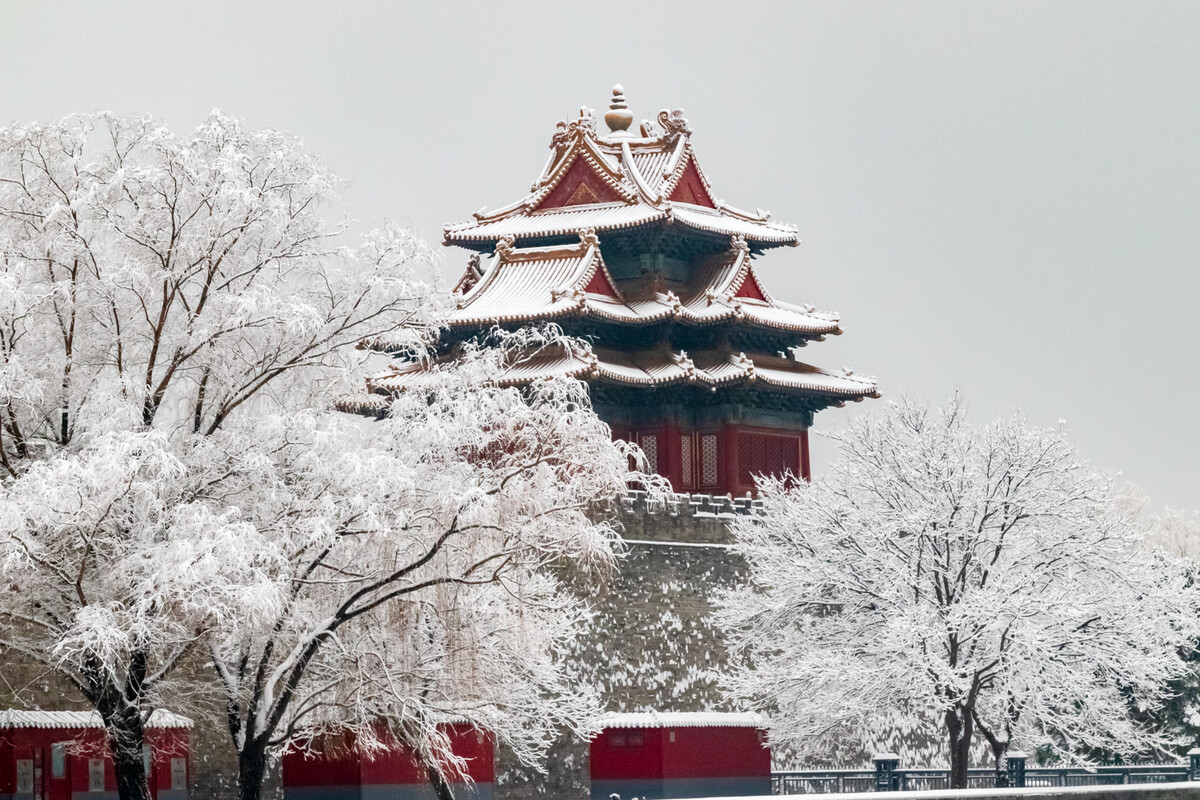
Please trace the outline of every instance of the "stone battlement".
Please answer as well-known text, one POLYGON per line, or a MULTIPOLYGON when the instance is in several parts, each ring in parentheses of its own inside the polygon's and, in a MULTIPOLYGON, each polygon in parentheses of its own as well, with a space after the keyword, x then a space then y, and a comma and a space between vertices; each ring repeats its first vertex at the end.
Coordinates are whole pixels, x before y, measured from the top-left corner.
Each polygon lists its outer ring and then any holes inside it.
POLYGON ((741 497, 734 497, 730 495, 688 494, 672 494, 665 500, 652 500, 645 491, 631 489, 621 501, 622 511, 628 514, 664 515, 673 517, 688 516, 695 518, 730 518, 751 513, 761 507, 761 501, 753 499, 748 495, 741 497))

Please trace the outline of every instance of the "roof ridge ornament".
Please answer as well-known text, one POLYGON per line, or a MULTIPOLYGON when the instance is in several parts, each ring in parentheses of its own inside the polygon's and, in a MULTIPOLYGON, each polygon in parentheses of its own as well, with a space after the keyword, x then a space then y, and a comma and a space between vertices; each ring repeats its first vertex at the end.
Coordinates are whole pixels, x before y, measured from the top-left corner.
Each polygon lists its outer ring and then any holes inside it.
POLYGON ((752 381, 756 380, 756 371, 754 362, 748 357, 745 352, 739 352, 736 361, 736 365, 744 371, 746 379, 752 381))
POLYGON ((622 85, 618 83, 612 89, 613 97, 609 109, 604 115, 604 119, 611 133, 629 135, 627 132, 633 121, 633 114, 628 108, 622 85))
POLYGON ((681 136, 689 136, 693 132, 687 120, 683 115, 683 109, 679 108, 660 110, 656 117, 658 123, 648 120, 642 120, 640 127, 641 137, 648 139, 662 139, 669 142, 681 136))
POLYGON ((496 244, 495 249, 495 254, 503 261, 507 261, 512 258, 515 247, 515 236, 509 235, 499 239, 496 244))
POLYGON ((657 114, 657 121, 664 131, 664 135, 668 138, 672 138, 682 135, 689 135, 693 132, 683 114, 683 109, 676 108, 671 110, 663 109, 657 114))
POLYGON ((671 354, 672 359, 682 370, 688 383, 696 383, 699 377, 698 370, 692 358, 688 355, 687 351, 680 349, 677 354, 671 354))
POLYGON ((550 147, 555 153, 551 160, 556 160, 568 146, 571 140, 580 135, 595 135, 595 111, 586 105, 580 107, 579 116, 569 122, 561 120, 556 124, 556 128, 551 138, 550 147))

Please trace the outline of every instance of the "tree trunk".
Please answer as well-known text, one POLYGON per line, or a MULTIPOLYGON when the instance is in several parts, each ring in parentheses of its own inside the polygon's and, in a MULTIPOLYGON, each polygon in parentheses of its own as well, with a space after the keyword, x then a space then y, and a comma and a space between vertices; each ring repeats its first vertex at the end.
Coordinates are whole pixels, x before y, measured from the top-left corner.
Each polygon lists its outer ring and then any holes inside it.
POLYGON ((965 789, 968 785, 968 775, 970 748, 973 736, 973 725, 971 715, 967 710, 956 707, 946 711, 945 718, 950 758, 949 789, 965 789))
POLYGON ((1008 741, 993 743, 992 748, 995 761, 995 784, 996 788, 1008 788, 1010 784, 1007 766, 1008 741))
MULTIPOLYGON (((128 704, 119 687, 108 681, 100 679, 90 682, 95 689, 92 700, 104 726, 109 749, 113 759, 119 800, 150 800, 145 764, 143 758, 144 728, 140 707, 128 704)), ((99 670, 94 670, 93 675, 99 674, 99 670)))
POLYGON ((996 788, 1008 788, 1010 784, 1007 759, 1012 736, 1012 728, 1016 721, 1015 713, 1010 706, 1010 712, 1015 715, 1008 720, 1005 729, 1005 738, 1001 739, 980 719, 977 713, 973 713, 972 717, 978 730, 989 744, 994 758, 995 784, 996 788))
POLYGON ((142 749, 144 739, 140 716, 135 710, 133 723, 122 717, 106 722, 109 746, 113 757, 119 800, 149 800, 150 796, 142 749))
POLYGON ((238 753, 238 800, 260 800, 267 765, 265 740, 248 741, 238 753))
POLYGON ((454 800, 454 796, 449 784, 435 767, 427 764, 426 770, 430 783, 433 788, 437 800, 454 800))

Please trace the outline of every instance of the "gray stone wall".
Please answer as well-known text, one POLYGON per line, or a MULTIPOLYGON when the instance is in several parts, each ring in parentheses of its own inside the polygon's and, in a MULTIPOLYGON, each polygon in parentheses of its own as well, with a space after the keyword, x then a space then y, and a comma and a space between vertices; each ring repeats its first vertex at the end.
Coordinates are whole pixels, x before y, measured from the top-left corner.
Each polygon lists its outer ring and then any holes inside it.
POLYGON ((596 614, 589 635, 582 639, 576 661, 583 677, 600 688, 610 711, 664 710, 669 711, 726 710, 717 682, 726 658, 723 642, 711 619, 713 593, 742 579, 744 565, 730 553, 726 519, 698 505, 683 504, 674 511, 647 512, 640 507, 622 517, 629 550, 612 582, 591 598, 596 614))
MULTIPOLYGON (((742 580, 745 566, 729 550, 728 520, 743 508, 697 495, 666 508, 650 509, 636 496, 621 515, 629 551, 609 585, 585 593, 595 613, 589 634, 581 639, 574 660, 581 677, 598 687, 609 711, 731 711, 722 700, 718 677, 727 659, 724 646, 711 618, 713 592, 742 580)), ((526 800, 543 797, 581 800, 589 794, 588 743, 563 736, 548 761, 548 774, 539 774, 514 762, 505 752, 499 755, 496 792, 497 800, 526 800)))

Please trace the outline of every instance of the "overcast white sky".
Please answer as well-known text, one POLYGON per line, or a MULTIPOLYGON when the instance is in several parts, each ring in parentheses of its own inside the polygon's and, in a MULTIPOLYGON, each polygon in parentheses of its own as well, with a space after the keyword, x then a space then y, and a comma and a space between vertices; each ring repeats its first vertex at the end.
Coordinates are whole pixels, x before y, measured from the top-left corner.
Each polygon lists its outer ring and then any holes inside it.
MULTIPOLYGON (((99 109, 158 116, 183 132, 216 107, 301 137, 346 179, 345 206, 366 225, 387 218, 409 221, 430 240, 440 240, 442 225, 519 198, 542 167, 554 123, 586 104, 602 109, 612 83, 622 82, 638 120, 668 106, 685 108, 702 164, 721 198, 799 225, 803 244, 758 261, 769 288, 782 299, 842 311, 846 335, 804 351, 811 362, 878 375, 885 395, 940 399, 960 387, 977 422, 1020 408, 1036 423, 1068 422, 1083 455, 1145 487, 1156 504, 1199 508, 1200 412, 1200 2, 860 3, 833 2, 347 3, 50 3, 0 1, 0 124, 99 109)), ((857 408, 819 414, 818 428, 837 425, 857 408)), ((448 250, 449 272, 465 264, 465 252, 448 250)), ((831 454, 818 444, 816 471, 831 454)))

